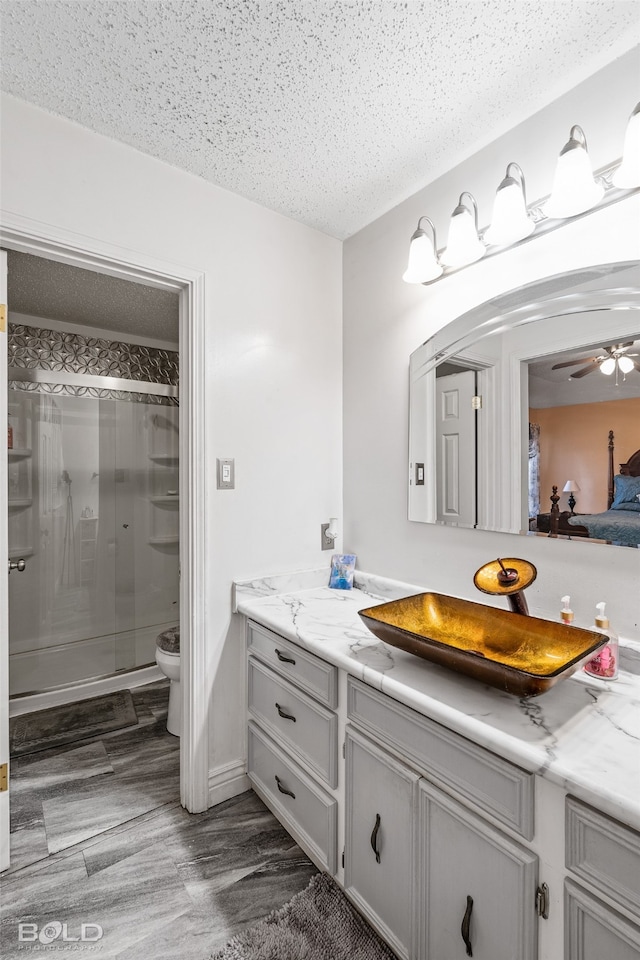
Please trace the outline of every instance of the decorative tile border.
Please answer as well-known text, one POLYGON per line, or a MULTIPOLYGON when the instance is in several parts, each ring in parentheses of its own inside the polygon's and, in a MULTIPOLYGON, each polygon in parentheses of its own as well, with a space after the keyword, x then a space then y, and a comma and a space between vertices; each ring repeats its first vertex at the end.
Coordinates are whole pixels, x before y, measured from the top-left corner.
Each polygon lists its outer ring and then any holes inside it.
POLYGON ((121 378, 177 386, 179 382, 179 356, 177 352, 80 335, 18 324, 10 323, 8 338, 8 366, 28 369, 32 368, 121 378))
POLYGON ((10 379, 8 385, 12 389, 42 394, 121 400, 161 405, 179 406, 178 397, 95 386, 95 377, 106 377, 169 386, 177 388, 179 383, 179 356, 177 352, 47 329, 9 322, 8 343, 8 366, 17 370, 38 370, 51 372, 51 382, 10 379), (85 375, 92 378, 94 386, 56 382, 56 373, 85 375))

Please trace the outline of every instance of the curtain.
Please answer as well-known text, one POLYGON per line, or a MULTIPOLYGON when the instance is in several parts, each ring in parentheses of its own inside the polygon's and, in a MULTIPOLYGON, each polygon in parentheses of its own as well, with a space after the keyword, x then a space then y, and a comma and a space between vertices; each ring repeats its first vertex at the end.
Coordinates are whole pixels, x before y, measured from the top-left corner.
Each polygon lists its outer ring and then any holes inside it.
POLYGON ((529 514, 529 518, 535 518, 540 511, 540 425, 529 423, 528 479, 528 492, 529 514))

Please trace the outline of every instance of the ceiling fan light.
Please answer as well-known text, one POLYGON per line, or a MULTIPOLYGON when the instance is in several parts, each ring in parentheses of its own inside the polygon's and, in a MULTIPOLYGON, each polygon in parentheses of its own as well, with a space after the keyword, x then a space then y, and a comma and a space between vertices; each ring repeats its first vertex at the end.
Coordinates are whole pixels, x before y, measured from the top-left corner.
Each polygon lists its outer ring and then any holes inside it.
POLYGON ((608 357, 600 366, 600 370, 603 374, 607 375, 611 375, 614 371, 616 367, 616 360, 612 357, 608 357))
POLYGON ((620 369, 624 374, 631 372, 635 366, 634 362, 632 358, 627 356, 620 356, 617 361, 620 369))
POLYGON ((483 238, 486 243, 493 245, 504 245, 514 243, 530 235, 536 226, 527 213, 526 203, 524 177, 519 165, 511 162, 507 168, 507 174, 498 187, 494 203, 492 221, 483 238), (520 181, 510 174, 512 167, 515 173, 519 173, 520 181))
POLYGON ((622 162, 612 176, 612 183, 619 188, 634 188, 640 185, 640 101, 632 113, 628 123, 625 135, 622 162))
POLYGON ((475 262, 484 256, 486 248, 478 236, 477 211, 476 201, 471 194, 464 192, 460 197, 458 206, 454 210, 451 217, 447 246, 442 255, 442 261, 446 266, 459 267, 475 262), (473 205, 473 212, 462 201, 465 196, 469 197, 473 205))
POLYGON ((569 140, 559 155, 556 167, 552 192, 542 209, 545 216, 551 219, 562 219, 583 213, 595 206, 604 195, 604 187, 594 179, 592 168, 588 153, 585 135, 579 125, 571 128, 569 140))
POLYGON ((442 274, 443 269, 437 258, 436 249, 436 239, 435 228, 429 217, 421 217, 416 230, 411 238, 409 252, 408 264, 402 278, 406 283, 425 283, 435 279, 442 274), (432 228, 433 239, 430 238, 420 225, 425 219, 432 228))

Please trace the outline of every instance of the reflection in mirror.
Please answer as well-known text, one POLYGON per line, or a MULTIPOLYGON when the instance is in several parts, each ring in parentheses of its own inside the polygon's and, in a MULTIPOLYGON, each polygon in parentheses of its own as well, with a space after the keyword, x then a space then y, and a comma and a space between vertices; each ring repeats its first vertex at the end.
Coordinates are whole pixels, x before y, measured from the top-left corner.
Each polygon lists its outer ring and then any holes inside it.
POLYGON ((542 533, 595 538, 636 547, 640 541, 640 477, 633 483, 634 453, 640 457, 640 341, 630 339, 620 343, 600 342, 589 347, 560 352, 528 363, 529 427, 528 471, 529 530, 542 533), (557 515, 551 512, 554 487, 560 496, 557 515), (629 476, 629 480, 616 480, 620 474, 629 476))
MULTIPOLYGON (((617 521, 637 512, 640 529, 640 509, 622 510, 607 493, 622 465, 640 448, 640 290, 638 261, 629 261, 550 277, 486 302, 448 325, 411 356, 409 519, 492 530, 634 545, 640 544, 640 534, 620 534, 585 518, 618 511, 617 521), (553 486, 557 487, 558 518, 551 522, 553 486), (424 485, 414 482, 423 463, 424 485), (609 431, 614 431, 614 449, 609 450, 609 431)), ((625 498, 640 479, 615 480, 625 498)))

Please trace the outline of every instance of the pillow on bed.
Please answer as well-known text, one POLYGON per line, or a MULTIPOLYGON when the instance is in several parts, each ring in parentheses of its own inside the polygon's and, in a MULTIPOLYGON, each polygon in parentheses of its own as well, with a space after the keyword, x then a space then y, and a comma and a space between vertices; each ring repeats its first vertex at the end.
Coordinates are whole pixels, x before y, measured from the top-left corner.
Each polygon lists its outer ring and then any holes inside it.
POLYGON ((614 479, 614 499, 610 509, 617 510, 628 510, 634 512, 640 512, 640 477, 633 477, 616 475, 614 479))

